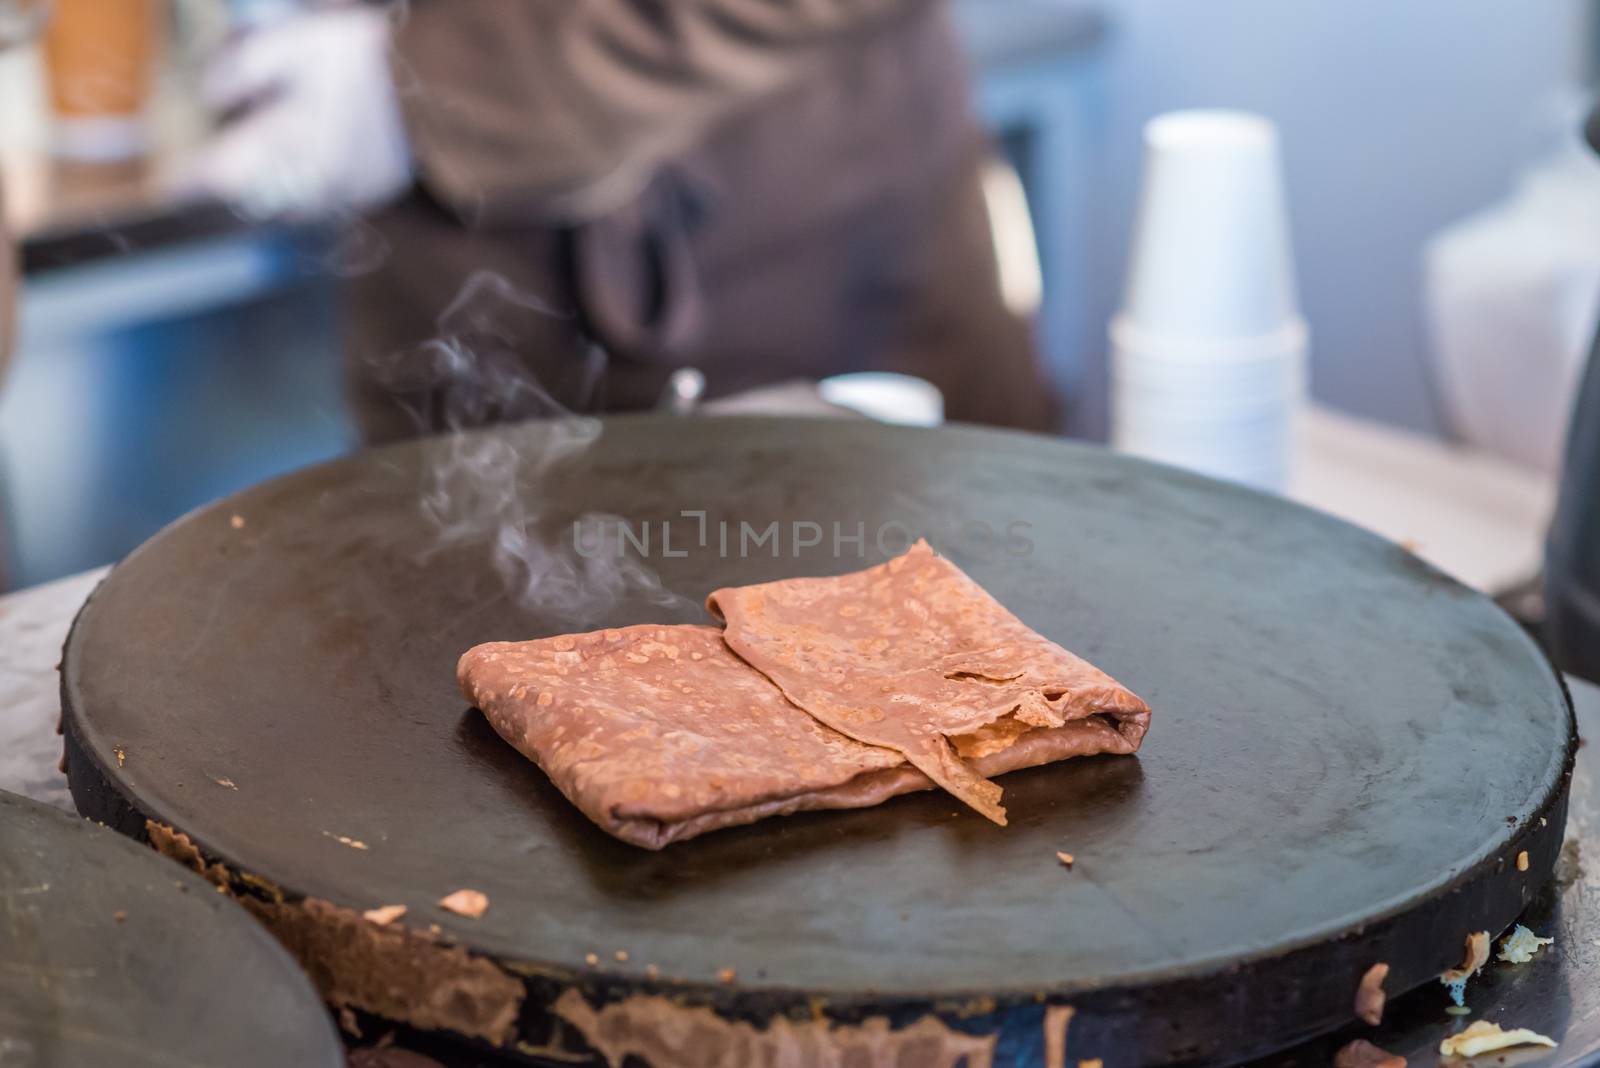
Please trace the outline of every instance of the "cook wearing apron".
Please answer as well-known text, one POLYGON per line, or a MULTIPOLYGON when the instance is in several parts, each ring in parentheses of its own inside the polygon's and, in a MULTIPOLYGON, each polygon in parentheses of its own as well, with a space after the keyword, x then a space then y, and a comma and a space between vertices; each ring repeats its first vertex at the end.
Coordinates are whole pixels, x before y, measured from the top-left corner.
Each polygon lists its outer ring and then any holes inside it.
POLYGON ((978 174, 989 146, 970 109, 964 67, 943 5, 909 0, 703 0, 417 0, 397 28, 393 71, 419 177, 413 190, 369 219, 390 251, 378 270, 351 280, 351 388, 363 435, 374 442, 456 426, 545 414, 553 409, 624 410, 653 406, 675 368, 700 368, 712 397, 780 381, 872 369, 926 377, 943 391, 948 419, 1049 429, 1055 414, 1026 323, 1004 307, 978 174))

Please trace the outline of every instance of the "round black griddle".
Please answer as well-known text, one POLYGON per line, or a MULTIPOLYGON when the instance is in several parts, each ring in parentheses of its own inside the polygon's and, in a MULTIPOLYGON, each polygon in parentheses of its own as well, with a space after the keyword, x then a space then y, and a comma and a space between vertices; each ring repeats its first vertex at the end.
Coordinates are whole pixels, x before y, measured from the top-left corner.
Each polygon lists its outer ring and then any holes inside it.
POLYGON ((1348 1021, 1357 980, 1374 961, 1390 963, 1390 994, 1424 983, 1459 960, 1467 932, 1507 926, 1550 874, 1560 842, 1575 734, 1561 684, 1528 638, 1493 605, 1381 538, 1274 498, 1058 440, 965 428, 918 430, 843 421, 610 419, 596 442, 576 449, 569 427, 534 425, 383 450, 294 474, 181 519, 116 568, 80 615, 67 646, 63 684, 72 789, 83 810, 140 834, 146 816, 188 832, 208 855, 286 895, 354 909, 405 903, 404 924, 470 950, 522 984, 512 1049, 588 1052, 580 1027, 553 1024, 546 1008, 570 987, 595 1006, 650 992, 762 1028, 776 1015, 850 1023, 878 1014, 905 1028, 928 1016, 973 1035, 994 1035, 997 1065, 1041 1062, 1048 1005, 1074 1006, 1066 1060, 1209 1064, 1239 1060, 1348 1021), (909 796, 872 810, 802 815, 721 832, 649 854, 598 832, 467 707, 454 689, 454 661, 471 644, 641 621, 700 619, 698 601, 715 586, 854 570, 900 551, 907 533, 924 535, 1032 626, 1122 679, 1156 709, 1149 738, 1137 758, 1091 758, 1004 777, 1011 827, 1000 829, 938 794, 909 796), (505 561, 520 541, 489 519, 518 511, 533 542, 549 546, 536 583, 505 561), (486 892, 491 906, 478 920, 439 910, 439 897, 462 886, 486 892), (601 546, 598 523, 574 519, 624 516, 636 540, 601 546), (740 547, 741 522, 759 535, 778 522, 778 541, 740 547), (660 577, 661 590, 638 582, 640 564, 660 577))
POLYGON ((0 1065, 19 1066, 119 1065, 128 1068, 334 1068, 343 1064, 343 1052, 328 1015, 306 977, 266 931, 204 881, 145 848, 79 818, 0 791, 0 1065))

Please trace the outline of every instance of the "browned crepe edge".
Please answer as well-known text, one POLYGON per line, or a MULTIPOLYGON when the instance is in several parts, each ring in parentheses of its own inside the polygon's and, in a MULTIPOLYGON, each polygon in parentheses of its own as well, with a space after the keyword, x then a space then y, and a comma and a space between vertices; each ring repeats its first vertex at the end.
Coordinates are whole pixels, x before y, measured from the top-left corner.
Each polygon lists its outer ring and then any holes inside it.
MULTIPOLYGON (((733 808, 711 811, 685 820, 662 821, 613 808, 601 825, 611 834, 629 843, 653 850, 715 830, 805 811, 872 807, 901 794, 936 788, 935 782, 910 763, 864 773, 839 786, 776 797, 733 808)), ((1093 715, 1056 727, 1030 731, 1004 750, 967 761, 975 773, 987 777, 1077 757, 1103 754, 1130 755, 1136 748, 1105 716, 1093 715)))
MULTIPOLYGON (((881 570, 894 574, 910 559, 926 557, 941 562, 969 585, 976 595, 1005 613, 1030 634, 1084 664, 1106 679, 1106 684, 1078 694, 1061 709, 1047 708, 1047 701, 1034 702, 1045 717, 1059 724, 1062 711, 1076 718, 1099 715, 1128 733, 1124 736, 1132 743, 1128 752, 1136 751, 1148 728, 1150 708, 1144 700, 1094 664, 1032 630, 951 560, 937 553, 925 539, 919 539, 905 552, 887 562, 839 577, 852 577, 881 570)), ((998 825, 1007 826, 1006 809, 999 803, 1004 791, 977 769, 976 760, 963 758, 951 736, 940 733, 918 737, 916 746, 891 746, 818 714, 779 680, 768 676, 790 702, 814 715, 822 724, 864 744, 892 748, 953 796, 998 825)), ((725 594, 785 584, 786 579, 750 586, 721 588, 709 594, 704 605, 710 615, 725 625, 724 640, 732 651, 758 671, 736 638, 728 636, 728 613, 718 598, 725 594)), ((998 713, 984 728, 1012 716, 1044 727, 1044 720, 1034 718, 1026 701, 1009 711, 998 713)), ((827 579, 803 579, 811 583, 827 579)))

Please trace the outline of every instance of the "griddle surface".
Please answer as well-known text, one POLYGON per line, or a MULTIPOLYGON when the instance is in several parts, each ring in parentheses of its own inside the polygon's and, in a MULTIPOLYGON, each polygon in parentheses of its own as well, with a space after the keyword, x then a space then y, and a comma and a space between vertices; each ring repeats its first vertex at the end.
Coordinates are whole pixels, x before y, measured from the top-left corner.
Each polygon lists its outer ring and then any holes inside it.
POLYGON ((446 544, 418 506, 424 466, 460 454, 460 441, 403 445, 304 471, 220 502, 178 522, 117 567, 83 612, 68 645, 64 684, 70 732, 94 767, 72 773, 81 806, 114 808, 88 781, 91 770, 123 804, 187 831, 212 855, 299 893, 358 908, 397 902, 478 952, 568 978, 598 996, 646 988, 645 965, 733 1013, 794 1008, 814 993, 844 1012, 914 1012, 982 994, 1004 1028, 1034 1027, 1044 997, 1078 1004, 1072 1054, 1091 1057, 1093 1041, 1138 1042, 1143 1062, 1236 1057, 1347 1020, 1355 980, 1375 958, 1392 962, 1391 991, 1422 982, 1456 960, 1464 931, 1509 923, 1555 863, 1573 736, 1559 680, 1524 634, 1489 602, 1376 536, 1280 500, 1059 440, 965 428, 918 430, 829 420, 615 418, 590 449, 550 462, 547 425, 492 432, 525 456, 524 500, 537 503, 544 537, 571 557, 573 519, 599 513, 673 524, 672 558, 655 538, 647 565, 685 602, 667 607, 635 593, 599 612, 517 598, 490 565, 490 528, 446 544), (928 538, 1035 629, 1102 666, 1154 706, 1151 733, 1137 758, 1089 758, 1003 778, 1011 827, 998 829, 944 795, 911 795, 873 810, 775 819, 647 853, 598 832, 465 704, 454 687, 453 664, 469 645, 604 625, 700 619, 697 603, 715 586, 854 570, 882 559, 871 533, 891 521, 928 538), (718 552, 716 528, 784 523, 781 554, 718 552), (789 523, 867 528, 865 555, 830 540, 792 556, 789 523), (475 921, 436 909, 440 896, 464 885, 485 891, 492 907, 475 921), (688 511, 706 511, 712 535, 701 549, 688 511), (1530 871, 1510 868, 1513 847, 1532 852, 1530 871), (1158 1037, 1151 1020, 1186 1018, 1158 1037))

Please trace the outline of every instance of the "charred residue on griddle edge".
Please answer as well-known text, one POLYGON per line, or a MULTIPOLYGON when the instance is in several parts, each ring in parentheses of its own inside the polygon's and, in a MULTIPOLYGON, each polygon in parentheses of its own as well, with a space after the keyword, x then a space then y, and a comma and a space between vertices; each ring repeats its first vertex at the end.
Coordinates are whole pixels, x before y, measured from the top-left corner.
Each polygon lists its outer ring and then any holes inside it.
POLYGON ((514 1038, 525 992, 522 983, 489 960, 458 946, 443 945, 398 923, 382 926, 366 921, 359 912, 310 897, 291 902, 279 887, 255 875, 232 872, 220 862, 207 863, 201 851, 186 834, 153 820, 146 820, 146 836, 154 849, 194 871, 232 896, 272 933, 306 971, 323 997, 335 1007, 354 1007, 425 1029, 443 1029, 503 1046, 514 1038))
POLYGON ((741 1068, 748 1063, 783 1063, 825 1050, 841 1061, 852 1060, 851 1054, 868 1053, 875 1063, 900 1063, 908 1052, 915 1051, 916 1063, 927 1068, 992 1068, 998 1034, 973 1034, 953 1028, 931 1014, 896 1028, 885 1015, 872 1015, 858 1023, 838 1023, 820 1013, 798 1020, 779 1014, 762 1025, 724 1018, 709 1006, 690 1007, 658 995, 636 994, 595 1006, 579 990, 570 987, 562 991, 551 1007, 552 1015, 578 1031, 610 1065, 618 1066, 633 1055, 658 1068, 741 1068))
MULTIPOLYGON (((984 1017, 997 1010, 992 997, 940 1001, 927 1015, 893 1028, 882 1015, 851 1022, 829 1019, 827 998, 815 997, 790 1011, 752 1013, 767 1018, 761 1023, 726 1017, 691 989, 674 989, 670 982, 653 982, 660 992, 628 994, 593 1007, 568 970, 517 962, 498 963, 400 924, 376 925, 359 912, 315 898, 292 900, 271 880, 209 860, 187 834, 161 822, 145 819, 145 836, 153 849, 198 874, 251 912, 303 967, 323 998, 336 1008, 350 1007, 427 1030, 446 1030, 531 1054, 550 1056, 575 1053, 551 1043, 535 1045, 518 1037, 518 1023, 531 1007, 579 1032, 587 1046, 606 1056, 606 1031, 590 1032, 559 1010, 583 1005, 580 1017, 599 1026, 622 1017, 649 1030, 653 1041, 689 1023, 721 1038, 748 1037, 781 1050, 795 1039, 845 1051, 869 1037, 921 1051, 936 1047, 939 1052, 969 1057, 971 1068, 989 1068, 998 1034, 975 1034, 950 1027, 941 1019, 984 1017), (528 991, 523 980, 532 980, 549 997, 542 1009, 524 1004, 528 991)), ((691 1060, 664 1060, 664 1068, 695 1065, 699 1046, 680 1051, 652 1045, 657 1054, 690 1056, 691 1060)))

